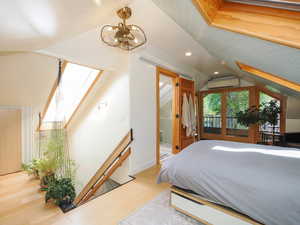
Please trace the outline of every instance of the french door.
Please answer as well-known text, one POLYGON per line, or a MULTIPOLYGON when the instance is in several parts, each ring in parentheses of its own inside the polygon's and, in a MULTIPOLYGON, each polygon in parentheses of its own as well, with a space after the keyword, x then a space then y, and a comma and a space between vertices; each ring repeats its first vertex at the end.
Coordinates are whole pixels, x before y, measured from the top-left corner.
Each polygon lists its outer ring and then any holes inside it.
POLYGON ((278 132, 285 133, 285 109, 286 101, 285 97, 261 87, 251 86, 252 87, 232 88, 199 92, 199 106, 201 130, 201 138, 207 139, 224 140, 255 143, 259 140, 259 131, 263 128, 256 125, 252 125, 249 127, 243 126, 238 123, 236 116, 237 112, 246 110, 251 106, 259 107, 263 100, 268 101, 275 98, 281 106, 282 110, 278 124, 278 132))

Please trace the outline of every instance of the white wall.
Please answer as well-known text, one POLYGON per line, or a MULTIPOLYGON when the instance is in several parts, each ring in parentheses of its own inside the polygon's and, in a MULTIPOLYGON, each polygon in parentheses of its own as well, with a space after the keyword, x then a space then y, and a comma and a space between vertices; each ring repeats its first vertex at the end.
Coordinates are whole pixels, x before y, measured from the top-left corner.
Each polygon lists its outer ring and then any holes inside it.
MULTIPOLYGON (((156 67, 146 62, 141 58, 141 55, 135 54, 130 57, 130 77, 129 81, 130 85, 130 123, 134 133, 134 140, 132 145, 133 153, 130 160, 130 174, 135 174, 156 164, 156 159, 156 67)), ((153 56, 147 56, 153 62, 173 71, 178 71, 191 77, 195 75, 186 70, 186 65, 182 66, 177 64, 173 65, 169 62, 167 63, 164 61, 153 56)), ((143 54, 142 58, 146 57, 143 54)))
POLYGON ((292 97, 288 97, 287 102, 287 114, 286 127, 286 131, 289 132, 300 132, 300 99, 292 97))
POLYGON ((287 119, 286 122, 286 132, 300 132, 300 119, 287 119))
MULTIPOLYGON (((108 157, 120 141, 130 129, 129 120, 129 80, 127 68, 123 68, 122 70, 113 72, 103 72, 102 77, 76 114, 69 127, 69 139, 71 156, 75 161, 78 167, 76 175, 77 186, 77 190, 80 190, 90 179, 108 157)), ((128 173, 128 167, 129 163, 125 162, 120 172, 118 171, 119 176, 115 175, 114 177, 117 182, 123 182, 128 173)))
POLYGON ((131 57, 130 66, 130 77, 129 81, 130 85, 130 123, 133 130, 134 140, 132 144, 133 153, 130 160, 130 173, 135 174, 155 164, 156 126, 156 101, 155 80, 156 68, 140 60, 137 55, 131 57))
POLYGON ((35 141, 35 130, 38 120, 38 113, 42 111, 45 105, 57 75, 57 61, 55 58, 33 53, 22 53, 18 54, 9 54, 5 56, 0 56, 0 66, 1 70, 0 81, 0 108, 13 108, 22 110, 22 161, 27 164, 34 157, 35 141))

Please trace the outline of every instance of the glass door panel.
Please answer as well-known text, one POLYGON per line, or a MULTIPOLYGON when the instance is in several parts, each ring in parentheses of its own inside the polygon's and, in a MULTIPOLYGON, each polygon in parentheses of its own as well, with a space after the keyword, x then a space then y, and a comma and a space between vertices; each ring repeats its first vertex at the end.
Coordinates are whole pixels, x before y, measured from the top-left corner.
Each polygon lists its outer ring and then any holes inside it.
MULTIPOLYGON (((279 107, 280 105, 280 101, 278 99, 274 98, 263 92, 260 92, 259 97, 260 102, 259 102, 262 107, 265 107, 262 105, 267 104, 271 101, 276 101, 279 107)), ((266 133, 272 133, 273 131, 273 126, 271 124, 267 123, 264 124, 260 126, 260 131, 266 133)), ((274 132, 276 133, 280 133, 280 113, 278 116, 278 121, 274 128, 274 132)))
POLYGON ((249 133, 249 128, 239 124, 237 121, 237 119, 236 115, 239 111, 243 111, 249 108, 249 90, 244 90, 246 91, 230 92, 227 95, 227 105, 226 126, 226 135, 241 137, 248 137, 249 133))
POLYGON ((222 107, 221 100, 222 97, 220 93, 211 93, 206 95, 203 99, 203 131, 204 133, 215 134, 221 134, 222 129, 220 128, 222 127, 221 110, 222 107))

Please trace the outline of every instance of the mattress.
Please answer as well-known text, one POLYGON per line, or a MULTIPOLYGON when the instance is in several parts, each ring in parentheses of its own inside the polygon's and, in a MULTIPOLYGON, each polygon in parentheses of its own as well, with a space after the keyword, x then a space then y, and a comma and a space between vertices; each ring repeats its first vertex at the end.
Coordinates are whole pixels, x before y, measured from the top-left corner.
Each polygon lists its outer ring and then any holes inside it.
POLYGON ((300 151, 297 149, 269 146, 258 145, 234 142, 205 140, 193 144, 177 155, 164 162, 158 178, 158 182, 167 182, 173 185, 187 190, 191 190, 196 193, 211 201, 233 209, 250 217, 266 225, 300 225, 300 203, 298 198, 300 189, 300 151))

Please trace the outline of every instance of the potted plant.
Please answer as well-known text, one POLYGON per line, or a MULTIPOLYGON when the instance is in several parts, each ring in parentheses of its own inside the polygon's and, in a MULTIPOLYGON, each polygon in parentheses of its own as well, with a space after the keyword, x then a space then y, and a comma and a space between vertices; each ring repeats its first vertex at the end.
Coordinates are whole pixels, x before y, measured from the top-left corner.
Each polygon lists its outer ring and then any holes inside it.
POLYGON ((256 124, 260 122, 260 108, 255 106, 253 106, 243 111, 241 111, 236 114, 237 120, 238 123, 244 126, 249 127, 251 125, 252 125, 256 124))
POLYGON ((275 133, 275 129, 278 122, 280 113, 281 111, 277 101, 276 100, 272 100, 268 102, 263 104, 258 107, 253 106, 248 109, 244 110, 246 111, 241 111, 236 114, 237 120, 238 123, 245 126, 248 126, 256 124, 262 124, 269 123, 272 127, 272 134, 273 136, 272 140, 274 145, 275 133))
POLYGON ((44 158, 40 160, 38 165, 37 168, 39 172, 40 176, 40 180, 41 180, 40 184, 41 186, 41 190, 47 190, 48 186, 51 182, 55 180, 55 172, 57 168, 57 163, 55 159, 53 158, 44 158))
POLYGON ((260 114, 260 121, 263 123, 269 123, 272 127, 273 144, 274 144, 275 134, 275 130, 277 123, 278 125, 279 116, 281 112, 280 105, 279 107, 278 101, 274 100, 269 101, 271 102, 265 103, 263 104, 263 108, 260 114))
POLYGON ((30 163, 26 164, 22 164, 22 169, 28 173, 28 175, 32 175, 37 179, 39 179, 39 171, 38 169, 39 159, 33 159, 30 163))
POLYGON ((60 178, 62 179, 57 179, 50 183, 50 184, 47 190, 45 198, 46 203, 51 200, 57 205, 65 212, 73 208, 73 204, 72 204, 76 196, 75 189, 71 179, 69 178, 60 178))

